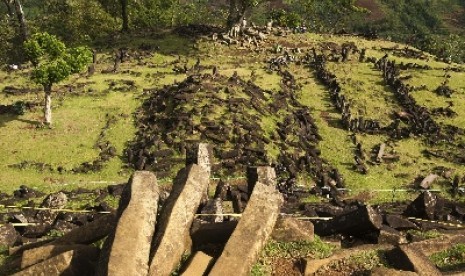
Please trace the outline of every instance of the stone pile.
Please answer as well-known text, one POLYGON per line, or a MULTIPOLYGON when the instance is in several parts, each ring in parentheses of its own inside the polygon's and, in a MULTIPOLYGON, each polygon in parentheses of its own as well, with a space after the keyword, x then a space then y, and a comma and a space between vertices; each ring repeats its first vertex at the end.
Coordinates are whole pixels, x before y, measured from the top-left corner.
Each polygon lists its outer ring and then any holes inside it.
POLYGON ((309 173, 318 180, 318 190, 324 189, 331 190, 332 181, 339 188, 343 188, 342 176, 321 158, 317 145, 321 139, 309 108, 299 103, 295 95, 298 88, 294 76, 288 71, 279 71, 282 78, 281 92, 266 91, 249 81, 245 81, 236 74, 229 78, 218 73, 214 75, 207 74, 201 75, 195 73, 179 84, 154 91, 137 114, 138 130, 135 140, 131 142, 126 151, 127 160, 132 167, 138 170, 148 170, 155 171, 158 177, 162 178, 173 175, 175 169, 182 164, 184 159, 176 156, 183 156, 188 149, 186 145, 195 143, 201 140, 206 141, 211 145, 212 157, 212 173, 228 175, 244 173, 246 167, 274 164, 277 173, 280 190, 291 196, 302 191, 295 185, 297 174, 302 173, 309 173), (264 129, 256 113, 269 118, 283 110, 287 116, 274 122, 270 129, 264 129), (272 141, 279 149, 288 149, 277 156, 270 156, 267 149, 272 141))

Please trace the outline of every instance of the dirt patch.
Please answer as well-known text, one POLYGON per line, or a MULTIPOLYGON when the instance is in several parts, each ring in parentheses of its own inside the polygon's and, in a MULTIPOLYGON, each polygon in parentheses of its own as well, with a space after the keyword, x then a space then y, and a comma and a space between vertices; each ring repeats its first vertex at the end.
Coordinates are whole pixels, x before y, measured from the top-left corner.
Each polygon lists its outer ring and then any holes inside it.
POLYGON ((305 265, 303 261, 304 260, 300 260, 285 258, 277 258, 273 260, 273 270, 272 275, 277 275, 275 276, 281 275, 296 276, 300 276, 304 270, 305 269, 305 265))

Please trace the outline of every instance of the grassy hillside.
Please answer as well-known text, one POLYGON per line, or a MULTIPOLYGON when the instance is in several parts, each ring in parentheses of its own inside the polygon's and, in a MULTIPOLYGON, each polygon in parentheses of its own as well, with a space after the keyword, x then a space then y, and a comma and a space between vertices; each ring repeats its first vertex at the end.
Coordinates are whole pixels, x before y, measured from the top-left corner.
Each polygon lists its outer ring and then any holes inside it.
MULTIPOLYGON (((272 51, 277 45, 302 49, 302 57, 314 47, 320 52, 330 53, 329 48, 339 49, 343 43, 354 43, 358 49, 365 48, 367 57, 381 58, 387 51, 391 61, 431 66, 426 70, 410 69, 400 71, 408 84, 421 88, 412 93, 417 103, 432 112, 434 108, 447 107, 452 102, 452 109, 458 116, 448 118, 437 114, 432 116, 441 126, 451 125, 464 130, 465 74, 462 66, 434 61, 434 57, 425 54, 425 60, 402 56, 405 45, 384 41, 363 40, 357 37, 308 34, 293 34, 286 37, 270 37, 259 51, 211 42, 205 38, 196 43, 174 35, 153 39, 149 37, 128 37, 120 43, 129 46, 129 58, 116 73, 101 73, 112 66, 111 50, 99 54, 96 73, 92 76, 75 76, 67 82, 57 86, 53 98, 53 114, 55 122, 53 129, 40 128, 42 97, 41 91, 27 80, 28 70, 0 74, 0 103, 7 106, 23 100, 29 106, 24 115, 0 114, 0 157, 0 191, 9 193, 22 184, 44 190, 70 189, 79 186, 89 188, 126 180, 135 166, 127 162, 125 151, 136 140, 138 121, 143 103, 160 93, 162 86, 182 82, 187 74, 174 72, 173 68, 186 66, 191 68, 199 57, 201 62, 200 74, 210 73, 215 65, 223 78, 230 78, 235 72, 245 82, 250 81, 265 91, 266 96, 261 104, 266 109, 283 90, 283 76, 274 71, 268 71, 266 60, 283 54, 272 51), (112 145, 116 151, 109 161, 99 163, 103 167, 95 172, 83 173, 76 169, 90 166, 102 153, 102 143, 112 145), (448 86, 455 91, 449 99, 433 92, 444 80, 445 68, 460 68, 449 72, 448 86), (10 94, 8 86, 25 89, 22 93, 10 94), (142 44, 152 46, 152 50, 137 49, 142 44)), ((288 91, 294 95, 298 105, 308 108, 322 139, 314 145, 321 151, 323 166, 337 169, 343 177, 350 196, 379 201, 410 198, 416 194, 394 193, 385 190, 411 188, 415 179, 428 173, 452 170, 452 175, 465 173, 463 165, 444 158, 424 155, 424 149, 436 150, 447 149, 446 145, 429 145, 424 137, 417 136, 401 139, 393 139, 385 134, 351 133, 342 127, 340 114, 331 101, 328 90, 316 77, 314 69, 292 63, 286 69, 295 79, 295 88, 288 91), (371 161, 372 151, 381 143, 387 143, 386 153, 400 157, 398 161, 377 164, 371 161), (354 170, 354 153, 356 149, 353 137, 363 145, 368 173, 362 174, 354 170)), ((393 114, 402 110, 401 104, 394 98, 392 89, 384 83, 381 72, 376 69, 373 63, 358 61, 358 55, 354 54, 345 62, 328 62, 326 68, 336 75, 345 96, 351 102, 351 114, 377 120, 383 125, 389 125, 393 120, 393 114)), ((288 136, 284 142, 278 139, 277 128, 295 108, 291 106, 271 115, 250 109, 228 113, 224 106, 217 106, 199 91, 194 101, 178 107, 187 110, 213 104, 216 116, 193 118, 194 122, 200 130, 206 127, 206 120, 220 122, 231 127, 229 117, 247 113, 249 122, 257 125, 272 142, 265 146, 267 159, 255 160, 255 165, 276 161, 281 153, 303 155, 305 150, 295 145, 297 136, 288 136)), ((157 149, 171 149, 173 165, 167 168, 166 183, 182 163, 182 152, 165 142, 170 133, 160 133, 162 142, 157 149)), ((212 144, 219 153, 235 147, 230 142, 222 143, 195 133, 179 132, 178 141, 205 140, 212 144)), ((308 188, 320 180, 303 170, 298 170, 297 185, 308 188)), ((448 192, 450 180, 441 178, 433 187, 448 192)), ((215 172, 217 176, 226 178, 232 176, 227 170, 215 172)), ((235 177, 245 176, 245 170, 234 171, 235 177)), ((459 144, 465 137, 461 133, 454 144, 459 144)), ((217 94, 218 98, 227 99, 227 94, 217 94)), ((247 93, 236 95, 248 100, 247 93)), ((215 162, 221 164, 217 153, 215 162)), ((157 171, 157 165, 148 168, 157 171)), ((256 150, 260 145, 251 144, 256 150)))

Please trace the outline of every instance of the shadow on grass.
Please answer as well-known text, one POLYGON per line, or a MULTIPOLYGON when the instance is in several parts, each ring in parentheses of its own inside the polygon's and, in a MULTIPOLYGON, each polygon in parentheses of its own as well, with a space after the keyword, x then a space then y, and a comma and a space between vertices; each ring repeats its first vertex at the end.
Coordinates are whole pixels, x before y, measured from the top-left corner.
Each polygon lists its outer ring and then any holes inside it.
POLYGON ((33 126, 38 127, 42 126, 44 124, 40 121, 38 121, 23 119, 17 118, 16 120, 21 122, 29 124, 33 126))
POLYGON ((10 114, 0 114, 0 128, 5 127, 7 124, 8 123, 12 121, 17 120, 17 117, 20 115, 10 114))

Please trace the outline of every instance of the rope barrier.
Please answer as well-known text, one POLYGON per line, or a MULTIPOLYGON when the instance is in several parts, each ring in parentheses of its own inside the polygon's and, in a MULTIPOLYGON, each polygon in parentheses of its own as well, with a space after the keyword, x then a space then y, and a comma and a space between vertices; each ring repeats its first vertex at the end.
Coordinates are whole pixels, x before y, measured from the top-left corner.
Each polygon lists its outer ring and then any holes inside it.
POLYGON ((88 213, 103 214, 107 214, 112 213, 109 211, 100 211, 98 212, 90 210, 79 210, 63 208, 54 208, 38 207, 22 206, 8 205, 4 205, 0 204, 0 208, 11 209, 25 209, 41 211, 59 212, 78 213, 88 213))

